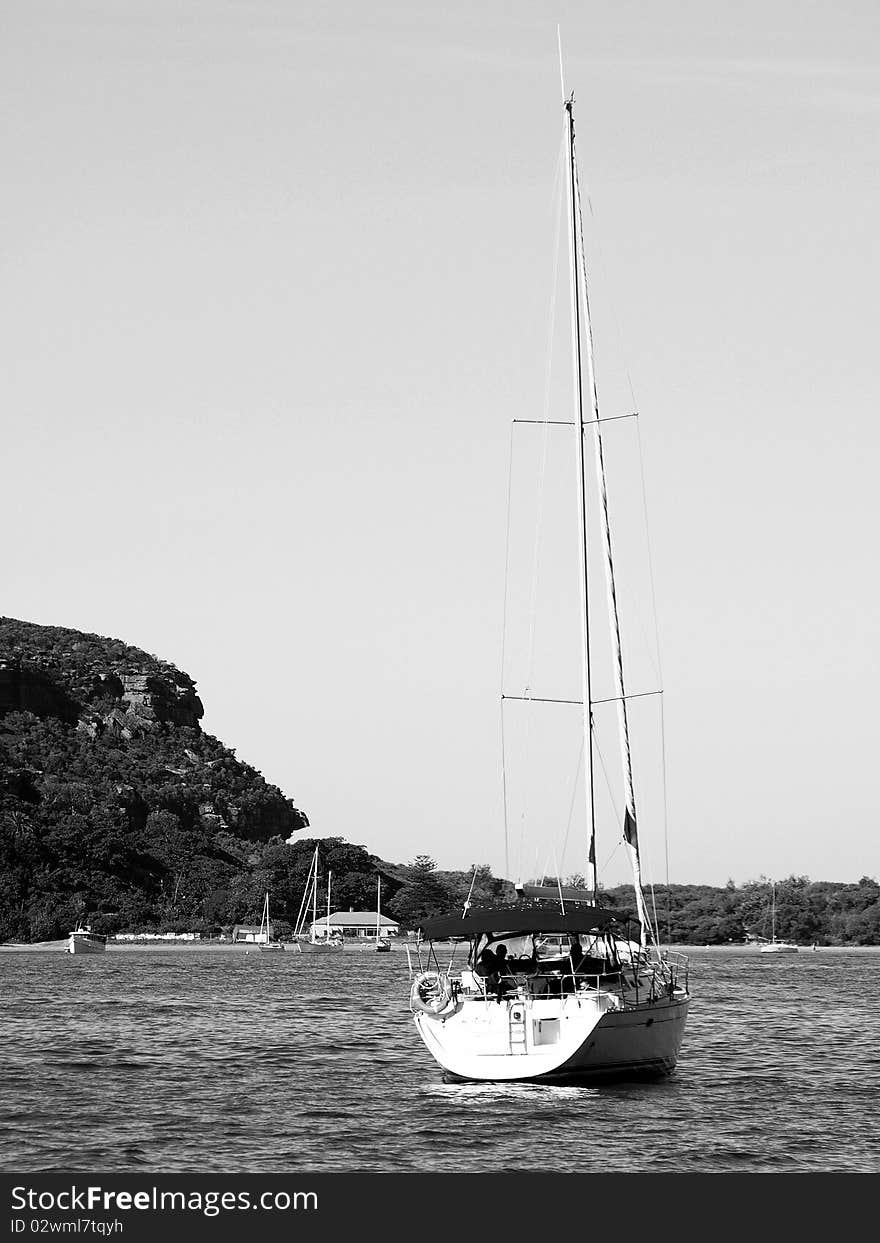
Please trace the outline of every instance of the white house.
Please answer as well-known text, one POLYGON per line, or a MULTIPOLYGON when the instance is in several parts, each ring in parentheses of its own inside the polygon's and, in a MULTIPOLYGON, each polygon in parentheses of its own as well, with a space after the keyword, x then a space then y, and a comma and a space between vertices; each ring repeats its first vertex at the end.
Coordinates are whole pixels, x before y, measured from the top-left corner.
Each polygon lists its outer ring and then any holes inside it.
MULTIPOLYGON (((376 911, 349 911, 332 913, 328 920, 327 916, 317 919, 311 926, 317 935, 322 937, 335 930, 342 931, 343 935, 375 939, 377 927, 376 911)), ((399 924, 383 915, 379 918, 380 937, 393 937, 399 934, 399 924)))
POLYGON ((265 929, 258 926, 235 925, 232 934, 232 942, 261 943, 266 943, 268 937, 265 929))

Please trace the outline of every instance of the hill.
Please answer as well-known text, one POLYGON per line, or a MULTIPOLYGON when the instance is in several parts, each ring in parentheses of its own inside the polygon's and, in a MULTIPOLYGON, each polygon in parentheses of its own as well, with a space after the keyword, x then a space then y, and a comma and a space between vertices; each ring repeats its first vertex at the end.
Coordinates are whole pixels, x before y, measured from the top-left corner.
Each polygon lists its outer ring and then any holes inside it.
POLYGON ((80 915, 97 916, 106 925, 188 921, 202 914, 211 894, 244 884, 254 844, 285 839, 308 824, 306 816, 276 787, 200 727, 203 710, 193 679, 170 663, 118 640, 0 617, 0 939, 40 940, 64 935, 80 915))

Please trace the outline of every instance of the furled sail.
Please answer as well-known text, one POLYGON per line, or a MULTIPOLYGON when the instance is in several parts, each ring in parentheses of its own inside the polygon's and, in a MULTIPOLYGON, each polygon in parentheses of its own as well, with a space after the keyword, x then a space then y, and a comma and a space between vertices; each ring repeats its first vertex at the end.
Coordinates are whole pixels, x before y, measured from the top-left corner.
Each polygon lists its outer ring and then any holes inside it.
MULTIPOLYGON (((574 204, 579 227, 579 252, 578 277, 584 309, 588 386, 593 419, 596 477, 601 506, 602 532, 609 621, 614 659, 614 680, 617 701, 620 749, 624 783, 625 806, 622 829, 631 864, 642 946, 646 943, 647 931, 652 928, 642 887, 632 763, 619 615, 616 588, 601 425, 594 365, 594 347, 587 288, 580 191, 576 171, 576 161, 572 159, 574 204)), ((572 124, 572 149, 575 144, 572 124)))

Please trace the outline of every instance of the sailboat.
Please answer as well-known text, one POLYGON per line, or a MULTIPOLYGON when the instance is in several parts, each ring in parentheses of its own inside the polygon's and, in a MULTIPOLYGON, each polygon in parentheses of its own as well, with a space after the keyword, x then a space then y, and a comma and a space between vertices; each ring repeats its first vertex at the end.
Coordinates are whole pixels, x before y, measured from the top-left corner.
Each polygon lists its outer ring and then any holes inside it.
POLYGON ((323 927, 318 926, 317 905, 317 895, 319 868, 319 848, 315 847, 294 932, 294 940, 302 953, 334 953, 344 951, 344 940, 340 932, 331 928, 330 921, 331 883, 332 871, 328 871, 327 882, 326 917, 323 927), (311 919, 308 932, 306 926, 311 909, 311 919))
POLYGON ((579 604, 582 647, 582 696, 579 703, 583 721, 581 746, 593 887, 517 883, 515 902, 473 910, 469 898, 462 910, 422 922, 417 968, 411 961, 410 1006, 418 1034, 448 1081, 600 1082, 605 1080, 665 1076, 675 1069, 690 1002, 687 958, 661 947, 642 890, 639 844, 625 686, 594 363, 575 145, 574 98, 563 95, 567 178, 574 407, 573 434, 578 496, 579 604), (594 706, 601 701, 591 694, 591 625, 589 559, 595 536, 588 538, 584 432, 589 424, 594 435, 599 510, 618 713, 625 806, 619 827, 632 867, 636 917, 630 921, 598 904, 593 783, 594 706), (453 970, 455 953, 445 969, 437 956, 437 942, 446 940, 468 945, 468 966, 453 970))
POLYGON ((386 953, 391 952, 391 941, 381 936, 381 914, 380 910, 381 896, 381 877, 377 877, 377 898, 375 944, 375 948, 376 952, 386 953))
POLYGON ((269 895, 267 890, 265 899, 258 940, 258 947, 260 951, 283 951, 285 948, 284 944, 271 938, 271 928, 269 914, 269 895))
POLYGON ((771 882, 771 940, 760 945, 760 953, 788 954, 799 953, 799 947, 794 943, 782 940, 777 940, 775 933, 776 921, 775 882, 771 882))

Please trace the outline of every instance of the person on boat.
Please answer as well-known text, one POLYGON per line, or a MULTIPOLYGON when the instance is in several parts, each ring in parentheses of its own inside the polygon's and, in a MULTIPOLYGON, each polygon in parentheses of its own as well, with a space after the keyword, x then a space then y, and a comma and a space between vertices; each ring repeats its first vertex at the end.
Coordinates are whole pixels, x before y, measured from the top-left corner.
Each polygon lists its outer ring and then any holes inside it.
POLYGON ((510 980, 503 978, 509 971, 507 960, 507 946, 501 943, 495 951, 487 945, 481 952, 477 963, 474 969, 476 975, 485 979, 487 992, 495 993, 496 1000, 500 1002, 504 994, 511 986, 510 980))
POLYGON ((496 995, 496 1000, 500 1003, 504 995, 510 988, 516 986, 510 975, 510 966, 507 960, 507 946, 501 943, 495 952, 496 964, 496 971, 487 979, 487 984, 496 995))
POLYGON ((487 945, 483 949, 479 955, 474 970, 475 974, 483 978, 488 978, 498 971, 498 962, 496 952, 487 945))

